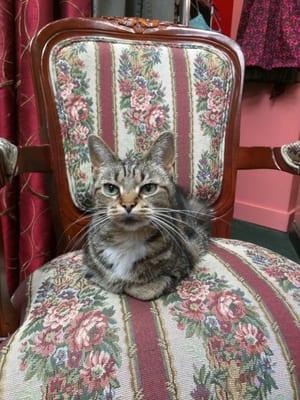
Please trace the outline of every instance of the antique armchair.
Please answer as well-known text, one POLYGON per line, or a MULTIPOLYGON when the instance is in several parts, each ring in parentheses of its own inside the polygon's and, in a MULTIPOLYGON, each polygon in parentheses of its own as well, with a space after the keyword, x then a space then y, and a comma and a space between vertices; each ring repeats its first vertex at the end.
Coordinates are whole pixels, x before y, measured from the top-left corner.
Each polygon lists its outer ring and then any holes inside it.
MULTIPOLYGON (((42 145, 19 148, 1 139, 0 156, 1 185, 23 172, 49 173, 53 215, 58 241, 57 257, 32 274, 12 298, 23 306, 21 325, 2 346, 0 362, 0 398, 8 399, 225 399, 229 400, 254 399, 295 399, 299 397, 298 382, 300 369, 299 294, 299 265, 271 251, 253 244, 229 239, 237 169, 270 168, 299 174, 299 143, 276 148, 239 148, 239 125, 244 66, 242 53, 234 42, 222 35, 159 22, 136 19, 100 19, 64 19, 50 24, 37 34, 31 45, 32 63, 39 108, 42 145), (190 278, 180 284, 175 292, 154 301, 144 302, 127 296, 108 293, 87 281, 82 271, 82 252, 78 234, 88 222, 92 179, 87 146, 88 133, 98 133, 121 157, 130 152, 142 153, 158 135, 166 129, 175 133, 177 154, 176 167, 177 181, 188 191, 208 202, 214 213, 210 251, 190 278)), ((2 335, 12 332, 14 323, 10 318, 14 310, 2 289, 1 309, 2 335)))

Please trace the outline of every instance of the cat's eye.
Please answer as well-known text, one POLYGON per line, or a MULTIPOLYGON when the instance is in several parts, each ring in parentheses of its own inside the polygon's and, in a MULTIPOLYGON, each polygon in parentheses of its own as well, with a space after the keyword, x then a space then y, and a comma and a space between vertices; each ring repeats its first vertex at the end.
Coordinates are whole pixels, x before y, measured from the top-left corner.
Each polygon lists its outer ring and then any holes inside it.
POLYGON ((150 195, 155 193, 157 189, 158 185, 153 183, 150 183, 143 185, 140 190, 140 193, 146 195, 150 195))
POLYGON ((119 190, 118 186, 108 183, 107 183, 103 185, 103 190, 104 194, 108 195, 109 196, 114 196, 119 194, 119 190))

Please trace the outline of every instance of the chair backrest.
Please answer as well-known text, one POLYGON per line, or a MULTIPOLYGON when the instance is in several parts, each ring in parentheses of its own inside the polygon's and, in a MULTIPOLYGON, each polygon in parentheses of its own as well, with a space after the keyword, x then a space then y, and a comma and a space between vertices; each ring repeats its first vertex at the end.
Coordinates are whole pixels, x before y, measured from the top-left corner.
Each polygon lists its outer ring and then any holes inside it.
POLYGON ((92 177, 86 137, 91 133, 101 135, 107 143, 121 158, 133 153, 142 154, 163 131, 171 131, 175 135, 177 156, 175 169, 178 183, 195 196, 208 202, 215 214, 213 229, 213 234, 225 237, 228 233, 228 223, 232 216, 236 176, 237 154, 236 150, 239 143, 239 119, 244 66, 242 53, 234 42, 221 34, 193 29, 181 26, 138 19, 125 19, 102 18, 98 19, 67 19, 52 23, 43 28, 33 40, 31 46, 32 62, 43 143, 50 143, 53 174, 54 209, 57 220, 55 224, 59 235, 64 231, 66 241, 75 236, 87 221, 71 224, 90 208, 92 177))

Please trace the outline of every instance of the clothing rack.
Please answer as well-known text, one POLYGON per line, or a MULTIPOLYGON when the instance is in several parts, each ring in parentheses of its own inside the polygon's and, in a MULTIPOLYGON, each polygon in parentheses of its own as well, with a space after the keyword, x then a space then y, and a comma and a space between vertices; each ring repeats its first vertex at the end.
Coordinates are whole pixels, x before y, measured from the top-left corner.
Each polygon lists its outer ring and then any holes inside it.
MULTIPOLYGON (((189 21, 191 17, 191 11, 192 3, 193 5, 192 0, 180 0, 180 23, 187 26, 189 25, 189 21)), ((208 10, 209 10, 209 14, 206 19, 207 24, 212 27, 212 21, 215 16, 215 8, 212 1, 210 0, 196 0, 196 4, 197 3, 204 8, 208 10)), ((216 21, 218 26, 220 27, 219 25, 218 18, 216 21)))
POLYGON ((180 21, 182 24, 187 26, 189 22, 190 16, 191 0, 181 0, 181 16, 180 16, 181 21, 180 21))

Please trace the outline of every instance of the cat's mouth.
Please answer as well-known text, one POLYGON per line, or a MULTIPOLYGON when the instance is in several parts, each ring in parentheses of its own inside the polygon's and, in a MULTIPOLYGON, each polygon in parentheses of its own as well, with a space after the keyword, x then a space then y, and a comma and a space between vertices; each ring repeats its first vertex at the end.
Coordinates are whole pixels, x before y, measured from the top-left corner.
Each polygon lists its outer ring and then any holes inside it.
POLYGON ((118 224, 123 226, 126 228, 130 229, 134 229, 145 225, 148 223, 146 219, 144 218, 142 218, 132 214, 125 214, 121 216, 120 216, 114 220, 118 223, 118 224))
POLYGON ((125 215, 124 217, 123 215, 122 221, 123 223, 131 225, 132 224, 134 224, 140 222, 140 220, 136 217, 132 215, 125 215))

